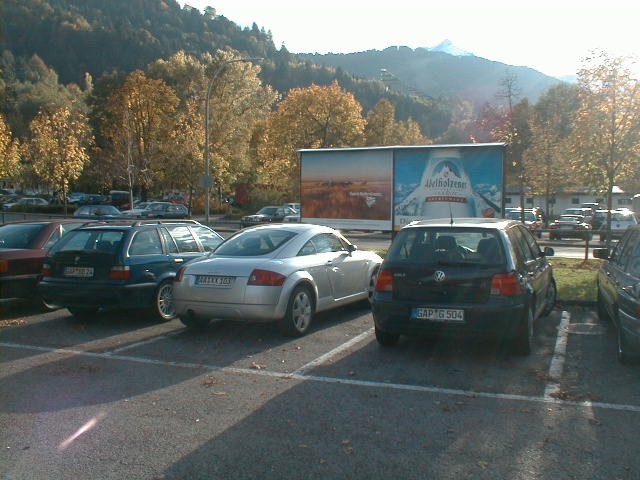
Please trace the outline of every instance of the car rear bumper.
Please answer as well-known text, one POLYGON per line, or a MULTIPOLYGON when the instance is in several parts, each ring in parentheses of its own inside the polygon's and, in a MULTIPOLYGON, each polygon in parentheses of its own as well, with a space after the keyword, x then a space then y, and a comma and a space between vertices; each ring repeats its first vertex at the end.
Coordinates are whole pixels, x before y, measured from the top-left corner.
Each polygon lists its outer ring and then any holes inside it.
POLYGON ((36 287, 39 274, 27 274, 23 275, 13 275, 0 277, 0 298, 29 298, 38 294, 36 287))
POLYGON ((96 308, 110 309, 117 308, 147 308, 151 305, 156 287, 156 283, 144 283, 128 285, 110 283, 90 284, 79 282, 60 282, 48 280, 43 280, 37 286, 38 292, 47 302, 63 307, 96 308))
POLYGON ((411 309, 422 305, 409 305, 391 301, 387 302, 378 300, 374 298, 372 309, 375 326, 380 330, 391 334, 414 335, 425 335, 439 333, 458 333, 484 337, 504 337, 513 338, 518 334, 527 310, 526 303, 479 305, 452 305, 446 304, 428 306, 443 309, 462 309, 464 313, 464 322, 458 322, 436 321, 411 318, 411 309))
POLYGON ((177 316, 206 319, 223 319, 241 321, 268 322, 278 320, 284 316, 283 309, 276 304, 245 304, 215 303, 199 301, 174 299, 177 316))

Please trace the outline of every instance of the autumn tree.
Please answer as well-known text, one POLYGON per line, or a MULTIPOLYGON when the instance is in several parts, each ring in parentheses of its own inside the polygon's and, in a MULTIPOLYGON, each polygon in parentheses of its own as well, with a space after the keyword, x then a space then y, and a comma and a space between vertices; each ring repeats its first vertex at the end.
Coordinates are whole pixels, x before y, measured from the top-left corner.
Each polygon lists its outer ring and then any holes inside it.
POLYGON ((112 165, 118 169, 109 173, 115 181, 123 184, 128 177, 129 170, 133 171, 133 181, 144 193, 163 180, 164 164, 168 159, 165 154, 170 135, 175 123, 175 113, 179 100, 175 92, 163 80, 148 78, 143 71, 137 70, 129 75, 123 85, 116 89, 109 97, 106 109, 109 115, 109 121, 104 124, 105 130, 103 134, 109 142, 109 154, 114 161, 112 165))
POLYGON ((418 123, 411 119, 404 121, 397 121, 395 105, 387 99, 382 99, 371 109, 366 118, 366 124, 364 129, 365 145, 370 146, 401 145, 423 145, 429 143, 428 139, 424 136, 418 123))
POLYGON ((0 114, 0 179, 8 179, 10 180, 18 176, 20 172, 20 145, 17 139, 13 138, 12 133, 7 123, 6 123, 4 115, 0 114))
MULTIPOLYGON (((612 195, 613 187, 624 178, 632 175, 638 168, 640 155, 640 94, 638 80, 632 73, 629 60, 621 57, 615 57, 603 52, 596 52, 584 61, 583 67, 578 71, 578 95, 579 105, 575 119, 572 140, 572 162, 575 169, 590 187, 606 194, 607 208, 612 209, 612 195)), ((610 231, 610 216, 607 220, 607 231, 610 231)), ((611 240, 608 234, 607 241, 611 240)))
POLYGON ((353 95, 343 89, 334 81, 331 85, 321 86, 314 84, 306 88, 295 88, 290 90, 286 97, 270 117, 267 126, 264 130, 257 149, 260 163, 257 174, 261 182, 284 190, 291 195, 299 193, 299 162, 298 149, 362 146, 365 123, 362 113, 362 108, 353 95))
POLYGON ((70 183, 79 177, 89 160, 88 149, 94 140, 86 117, 79 113, 74 114, 67 108, 62 108, 50 114, 43 110, 30 122, 30 139, 27 146, 32 162, 32 167, 35 173, 39 178, 59 191, 64 202, 66 212, 66 196, 70 183))
POLYGON ((545 210, 549 213, 551 201, 561 188, 575 182, 571 175, 563 175, 558 172, 570 172, 568 139, 573 129, 573 116, 577 108, 577 90, 575 86, 570 84, 559 84, 546 92, 538 101, 532 110, 529 122, 531 131, 531 140, 523 155, 525 174, 531 194, 545 197, 545 210))

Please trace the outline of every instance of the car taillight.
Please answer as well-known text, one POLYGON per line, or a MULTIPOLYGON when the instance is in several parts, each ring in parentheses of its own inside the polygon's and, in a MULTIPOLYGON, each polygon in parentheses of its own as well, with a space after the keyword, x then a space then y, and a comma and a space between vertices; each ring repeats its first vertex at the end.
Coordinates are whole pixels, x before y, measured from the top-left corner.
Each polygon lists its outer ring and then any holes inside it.
POLYGON ((177 271, 175 276, 173 280, 175 282, 181 282, 184 274, 185 269, 184 265, 177 270, 177 271))
POLYGON ((127 280, 131 278, 131 272, 129 266, 113 266, 110 270, 109 275, 109 279, 114 280, 127 280))
POLYGON ((42 277, 51 277, 52 275, 52 270, 50 265, 46 263, 44 263, 42 269, 42 277))
POLYGON ((8 271, 9 267, 9 263, 8 261, 3 259, 4 260, 0 260, 0 273, 4 273, 8 271))
POLYGON ((393 291, 393 273, 389 270, 383 270, 378 273, 376 284, 375 287, 375 291, 385 292, 389 292, 393 291))
POLYGON ((516 295, 524 293, 524 290, 517 275, 513 272, 509 273, 505 273, 494 275, 492 279, 491 288, 491 295, 503 295, 507 296, 516 295))
POLYGON ((256 269, 251 272, 248 282, 248 285, 257 286, 279 286, 283 285, 284 281, 286 280, 286 276, 276 272, 266 270, 256 269))

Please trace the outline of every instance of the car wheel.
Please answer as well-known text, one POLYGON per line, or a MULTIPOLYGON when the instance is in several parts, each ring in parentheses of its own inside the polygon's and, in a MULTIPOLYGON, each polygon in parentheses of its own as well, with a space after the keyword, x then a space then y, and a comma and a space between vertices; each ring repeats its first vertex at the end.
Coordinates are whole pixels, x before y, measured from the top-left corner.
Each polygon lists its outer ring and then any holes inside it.
POLYGON ((603 321, 604 322, 608 322, 610 321, 610 317, 607 312, 603 298, 601 293, 599 287, 597 287, 597 313, 599 320, 603 321))
POLYGON ((285 316, 280 323, 281 330, 285 335, 297 337, 305 334, 308 330, 312 321, 313 313, 313 303, 308 288, 300 285, 295 288, 289 300, 285 316))
POLYGON ((632 353, 631 348, 628 343, 625 333, 620 323, 619 317, 619 312, 618 312, 616 324, 617 336, 617 358, 620 364, 628 365, 637 363, 640 357, 637 353, 632 353))
POLYGON ((380 346, 388 347, 396 345, 399 339, 399 334, 393 334, 379 330, 376 326, 375 332, 376 339, 380 346))
POLYGON ((77 319, 83 321, 91 320, 94 318, 98 308, 89 308, 71 307, 67 307, 70 313, 77 319))
POLYGON ((207 327, 210 323, 210 319, 195 317, 186 316, 184 317, 179 317, 179 320, 187 327, 194 330, 201 330, 207 327))
POLYGON ((377 279, 378 270, 376 269, 372 274, 369 280, 368 293, 368 303, 371 307, 373 300, 373 296, 377 279))
POLYGON ((533 336, 533 326, 534 320, 532 308, 528 308, 526 317, 520 326, 517 336, 513 339, 512 350, 515 355, 526 356, 530 354, 532 350, 533 336))
POLYGON ((546 304, 542 316, 548 316, 552 312, 555 306, 557 295, 557 289, 556 284, 554 280, 552 280, 547 291, 546 304))
POLYGON ((154 297, 154 302, 152 308, 152 312, 154 317, 161 321, 169 321, 175 318, 176 316, 175 306, 173 300, 173 283, 172 278, 161 282, 156 291, 154 297))

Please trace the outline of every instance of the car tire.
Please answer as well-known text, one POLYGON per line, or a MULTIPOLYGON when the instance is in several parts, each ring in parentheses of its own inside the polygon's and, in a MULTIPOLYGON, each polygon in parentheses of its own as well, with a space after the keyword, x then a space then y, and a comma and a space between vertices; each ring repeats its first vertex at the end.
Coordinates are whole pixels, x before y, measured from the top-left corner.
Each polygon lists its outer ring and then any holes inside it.
POLYGON ((294 337, 299 337, 304 335, 308 330, 312 322, 313 316, 313 301, 308 287, 301 285, 295 287, 289 299, 285 316, 280 322, 280 329, 284 335, 294 337))
POLYGON ((597 314, 600 321, 606 322, 610 322, 611 319, 607 312, 602 295, 598 286, 597 287, 597 298, 596 302, 597 314))
POLYGON ((98 308, 93 308, 71 307, 67 307, 67 310, 78 320, 85 321, 92 320, 95 316, 97 312, 98 308))
POLYGON ((526 317, 518 328, 518 332, 516 336, 512 341, 512 351, 515 355, 522 356, 528 356, 532 352, 533 336, 533 328, 534 318, 532 309, 528 308, 526 317))
POLYGON ((619 320, 620 316, 618 310, 617 317, 615 322, 616 326, 617 350, 617 357, 619 364, 628 365, 636 364, 640 359, 640 352, 632 352, 625 334, 619 320))
POLYGON ((173 279, 167 279, 160 283, 154 294, 152 309, 152 316, 159 321, 166 322, 173 320, 176 316, 175 306, 173 300, 173 279))
POLYGON ((376 326, 375 331, 376 340, 379 344, 384 347, 389 347, 393 346, 397 344, 400 336, 397 334, 393 334, 379 330, 376 326))
POLYGON ((556 280, 552 280, 547 293, 546 304, 542 314, 545 317, 551 314, 551 313, 555 307, 557 296, 557 287, 555 281, 556 280))
POLYGON ((206 328, 210 323, 210 319, 195 317, 186 316, 184 317, 179 317, 179 319, 184 325, 190 329, 197 330, 202 330, 206 328))
POLYGON ((377 280, 378 270, 377 268, 372 274, 369 280, 368 291, 368 296, 367 301, 369 306, 371 306, 373 302, 373 296, 375 289, 376 284, 377 280))

